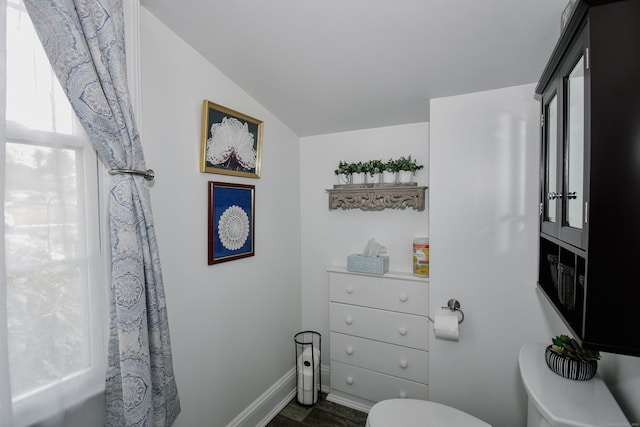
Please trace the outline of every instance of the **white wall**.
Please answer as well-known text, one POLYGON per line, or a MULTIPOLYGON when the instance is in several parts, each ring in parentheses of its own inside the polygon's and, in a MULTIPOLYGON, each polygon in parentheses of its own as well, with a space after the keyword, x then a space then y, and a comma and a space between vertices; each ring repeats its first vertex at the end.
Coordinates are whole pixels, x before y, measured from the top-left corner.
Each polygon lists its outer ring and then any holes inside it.
MULTIPOLYGON (((467 317, 462 325, 460 343, 446 342, 430 337, 430 399, 455 406, 484 419, 495 427, 525 426, 526 420, 526 397, 519 375, 517 359, 519 349, 526 342, 549 342, 551 337, 568 331, 560 319, 536 288, 537 272, 538 223, 539 105, 533 98, 533 85, 527 85, 497 90, 431 100, 431 201, 431 253, 430 301, 432 313, 448 298, 458 298, 467 317)), ((630 421, 637 424, 640 419, 640 358, 602 353, 599 371, 630 421)))
POLYGON ((300 283, 300 234, 299 139, 294 133, 170 31, 143 8, 141 16, 142 120, 141 131, 148 167, 153 168, 157 175, 151 194, 165 283, 176 377, 183 410, 174 425, 180 427, 227 425, 295 365, 293 336, 301 326, 300 283), (258 180, 199 173, 199 158, 202 99, 207 99, 263 120, 262 178, 258 180), (207 266, 207 184, 209 180, 256 185, 256 236, 255 257, 207 266))
MULTIPOLYGON (((300 146, 302 221, 302 307, 304 328, 317 330, 323 337, 323 354, 329 355, 328 336, 328 281, 326 268, 331 265, 345 266, 348 254, 361 253, 368 240, 373 238, 387 247, 391 270, 412 272, 412 239, 418 236, 428 236, 428 205, 426 211, 386 209, 382 211, 340 210, 329 210, 327 190, 337 183, 334 173, 340 159, 348 162, 395 158, 410 155, 426 167, 414 177, 418 185, 428 185, 428 122, 408 125, 387 127, 301 138, 300 146)), ((324 358, 323 364, 328 364, 328 358, 324 358)))
POLYGON ((498 90, 431 100, 430 226, 431 230, 430 310, 433 314, 450 298, 458 299, 466 317, 461 325, 460 342, 448 342, 430 337, 430 399, 454 406, 481 418, 496 427, 524 426, 526 421, 526 396, 519 377, 518 353, 524 342, 546 342, 551 334, 536 292, 538 213, 537 203, 539 146, 538 103, 533 99, 534 86, 528 85, 498 90))

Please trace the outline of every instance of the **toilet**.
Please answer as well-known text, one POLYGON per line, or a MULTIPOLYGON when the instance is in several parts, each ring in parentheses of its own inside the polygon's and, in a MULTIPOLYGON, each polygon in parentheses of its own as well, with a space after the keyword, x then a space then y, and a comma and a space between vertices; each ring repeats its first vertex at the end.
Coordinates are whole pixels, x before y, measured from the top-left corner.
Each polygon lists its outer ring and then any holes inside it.
MULTIPOLYGON (((522 381, 528 397, 527 427, 582 427, 627 426, 631 425, 602 379, 597 375, 590 380, 584 381, 569 380, 554 373, 547 367, 544 356, 546 344, 525 344, 521 349, 519 355, 519 365, 522 381)), ((491 427, 487 423, 457 409, 434 402, 412 399, 389 399, 374 404, 369 412, 365 427, 491 427)))
POLYGON ((434 402, 414 399, 392 399, 379 402, 373 405, 370 410, 367 418, 366 427, 479 427, 491 427, 490 425, 464 412, 448 406, 434 402))
POLYGON ((591 427, 614 426, 631 426, 604 382, 598 375, 588 381, 577 381, 564 378, 551 371, 546 364, 544 355, 546 344, 525 344, 521 349, 519 355, 519 364, 522 381, 528 396, 527 427, 591 427))
MULTIPOLYGON (((614 426, 631 426, 603 380, 597 375, 590 380, 584 381, 569 380, 554 373, 547 367, 544 356, 546 344, 526 344, 521 349, 519 355, 519 365, 522 381, 528 397, 527 427, 591 427, 614 426)), ((371 406, 365 427, 492 427, 485 422, 457 409, 434 402, 412 399, 392 399, 379 402, 371 406)))

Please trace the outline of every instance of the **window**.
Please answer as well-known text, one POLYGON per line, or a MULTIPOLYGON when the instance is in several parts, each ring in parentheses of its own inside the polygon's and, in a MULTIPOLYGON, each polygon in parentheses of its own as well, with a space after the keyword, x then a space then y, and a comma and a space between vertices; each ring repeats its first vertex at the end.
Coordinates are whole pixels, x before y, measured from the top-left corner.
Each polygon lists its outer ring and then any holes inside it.
POLYGON ((15 418, 31 422, 61 408, 47 408, 46 403, 52 401, 70 405, 100 391, 104 387, 105 345, 104 331, 106 283, 100 247, 98 166, 96 157, 52 71, 21 0, 7 0, 7 34, 5 178, 5 230, 7 325, 10 378, 15 418))

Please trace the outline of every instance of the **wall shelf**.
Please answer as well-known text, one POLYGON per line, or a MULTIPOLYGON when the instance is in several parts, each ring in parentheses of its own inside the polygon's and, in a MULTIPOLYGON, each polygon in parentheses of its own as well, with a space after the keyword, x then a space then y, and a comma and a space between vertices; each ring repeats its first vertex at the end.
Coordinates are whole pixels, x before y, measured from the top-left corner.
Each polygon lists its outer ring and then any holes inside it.
POLYGON ((412 208, 418 211, 424 211, 425 207, 425 190, 429 187, 423 186, 418 186, 414 183, 412 184, 363 184, 335 185, 333 189, 327 189, 330 210, 341 209, 360 209, 364 211, 377 211, 389 208, 392 209, 401 209, 412 208))

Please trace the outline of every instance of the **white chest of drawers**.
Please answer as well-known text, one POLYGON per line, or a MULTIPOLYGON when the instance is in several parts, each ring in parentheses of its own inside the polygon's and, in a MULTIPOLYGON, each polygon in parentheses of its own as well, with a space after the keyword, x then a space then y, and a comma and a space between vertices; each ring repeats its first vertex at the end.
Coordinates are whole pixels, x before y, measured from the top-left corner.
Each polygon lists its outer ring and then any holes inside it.
POLYGON ((367 410, 376 402, 392 398, 403 398, 428 399, 428 340, 429 336, 428 307, 428 279, 419 278, 407 273, 389 273, 380 276, 347 272, 343 267, 328 268, 329 282, 330 378, 331 389, 327 399, 356 409, 367 410))

